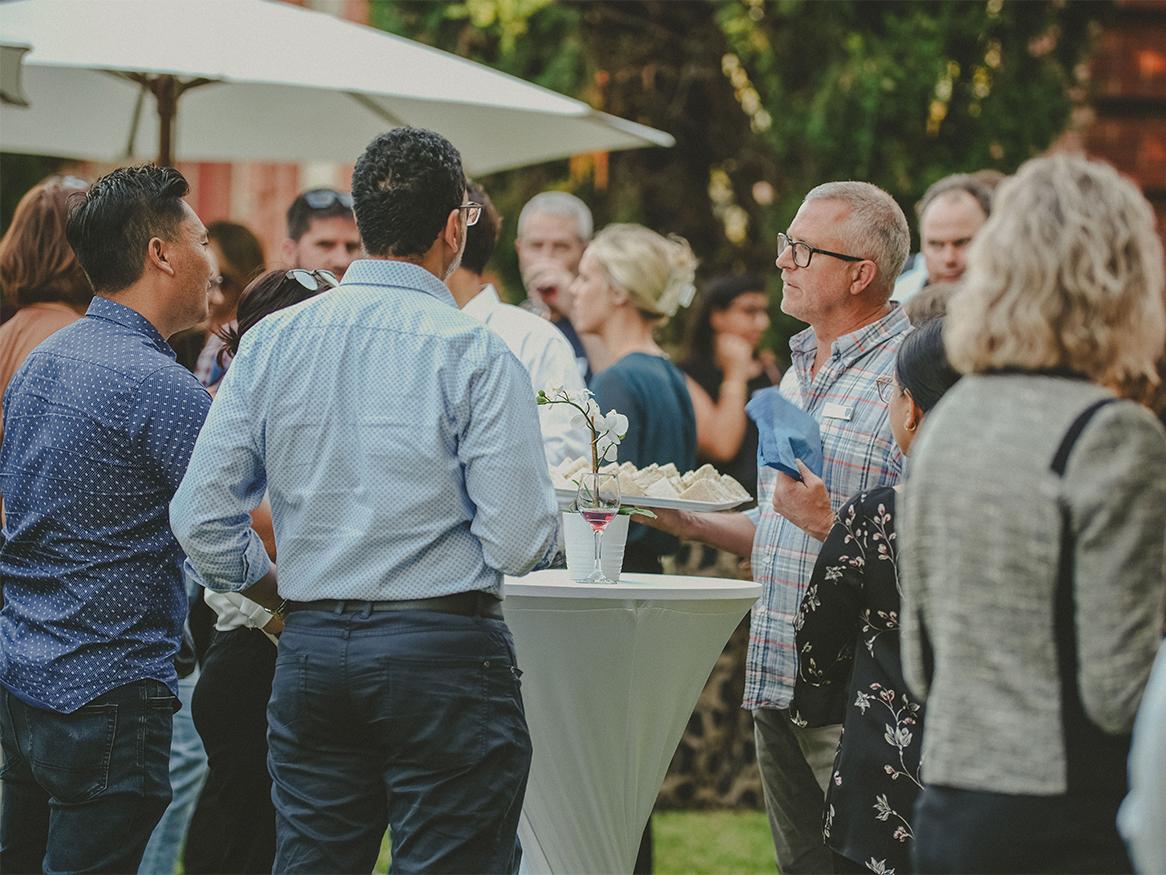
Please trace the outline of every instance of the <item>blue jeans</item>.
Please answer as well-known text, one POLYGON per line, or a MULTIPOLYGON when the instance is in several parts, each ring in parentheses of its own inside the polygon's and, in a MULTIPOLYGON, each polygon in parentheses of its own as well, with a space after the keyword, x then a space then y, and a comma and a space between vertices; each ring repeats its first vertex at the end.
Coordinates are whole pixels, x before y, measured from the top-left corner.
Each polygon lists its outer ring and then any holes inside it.
POLYGON ((193 721, 191 703, 195 686, 199 678, 199 672, 197 668, 190 676, 177 680, 181 709, 174 715, 169 769, 172 792, 172 800, 150 837, 138 869, 139 875, 173 875, 200 792, 207 775, 207 755, 193 721))
POLYGON ((393 872, 515 872, 520 854, 515 834, 532 756, 512 639, 504 621, 423 611, 372 612, 351 601, 336 611, 300 610, 290 615, 280 641, 268 717, 269 762, 276 813, 276 872, 369 872, 374 866, 386 826, 392 825, 393 872))
POLYGON ((174 698, 165 684, 152 680, 143 680, 115 689, 68 715, 29 706, 0 687, 0 737, 4 752, 4 804, 0 816, 0 866, 4 873, 135 872, 149 837, 171 798, 168 768, 174 698))

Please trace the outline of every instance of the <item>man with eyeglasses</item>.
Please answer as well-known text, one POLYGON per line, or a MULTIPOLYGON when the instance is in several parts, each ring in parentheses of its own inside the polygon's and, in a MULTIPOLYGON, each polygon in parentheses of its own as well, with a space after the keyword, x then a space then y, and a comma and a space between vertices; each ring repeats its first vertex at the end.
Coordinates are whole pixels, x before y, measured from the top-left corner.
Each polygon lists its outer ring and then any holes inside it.
MULTIPOLYGON (((803 467, 801 481, 767 467, 759 469, 759 508, 743 514, 708 514, 658 511, 656 524, 686 539, 703 541, 751 558, 754 579, 763 585, 762 597, 753 608, 743 707, 753 712, 758 760, 778 865, 783 874, 832 872, 832 855, 823 842, 824 789, 831 776, 841 725, 810 727, 789 710, 798 666, 793 624, 822 543, 835 521, 834 510, 854 495, 878 485, 895 483, 902 474, 902 459, 891 434, 886 405, 879 400, 878 377, 892 372, 895 355, 910 326, 901 308, 888 300, 909 248, 909 231, 903 211, 887 193, 865 182, 823 183, 808 193, 787 232, 778 235, 778 266, 783 283, 782 311, 810 325, 790 340, 792 362, 777 391, 818 420, 825 463, 821 479, 803 467)), ((840 699, 836 711, 839 725, 843 713, 840 699)))
POLYGON ((303 268, 309 270, 327 270, 342 279, 349 265, 360 256, 362 249, 361 241, 353 213, 353 200, 351 194, 328 188, 316 188, 301 193, 290 206, 287 213, 288 238, 284 241, 282 255, 288 268, 303 268))
POLYGON ((286 617, 268 710, 269 767, 276 813, 276 872, 369 872, 375 865, 386 826, 391 825, 394 867, 404 871, 514 872, 518 864, 517 827, 531 756, 512 639, 499 607, 503 574, 521 575, 549 563, 556 550, 558 519, 528 375, 500 338, 459 308, 444 283, 457 267, 481 205, 467 201, 460 155, 447 140, 429 131, 401 127, 376 138, 356 163, 353 178, 355 213, 369 257, 353 262, 339 288, 266 317, 248 331, 221 388, 171 509, 171 522, 197 581, 217 592, 238 592, 286 617), (281 562, 278 576, 247 519, 267 489, 281 562))

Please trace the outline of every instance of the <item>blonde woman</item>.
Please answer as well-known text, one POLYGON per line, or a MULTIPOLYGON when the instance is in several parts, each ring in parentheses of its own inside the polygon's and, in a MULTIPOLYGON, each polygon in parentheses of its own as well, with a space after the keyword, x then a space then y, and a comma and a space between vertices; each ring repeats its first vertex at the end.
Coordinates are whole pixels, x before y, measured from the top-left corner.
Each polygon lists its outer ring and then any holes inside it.
MULTIPOLYGON (((619 459, 642 467, 654 462, 661 465, 671 462, 682 471, 695 467, 696 431, 693 409, 683 373, 671 363, 654 338, 654 331, 693 299, 695 259, 686 241, 676 237, 667 238, 636 224, 609 225, 594 238, 582 257, 572 291, 574 299, 572 321, 578 331, 598 335, 605 344, 613 363, 594 377, 591 387, 603 412, 614 408, 628 417, 630 427, 619 449, 619 459)), ((674 552, 678 542, 669 535, 642 527, 631 528, 623 567, 629 571, 660 572, 660 555, 674 552)))
POLYGON ((928 704, 922 795, 915 817, 917 870, 929 872, 1110 872, 1131 870, 1114 818, 1125 789, 1129 732, 1155 656, 1161 623, 1166 542, 1166 434, 1151 413, 1133 402, 1117 400, 1110 388, 1140 374, 1150 375, 1166 340, 1162 249, 1146 199, 1108 165, 1058 154, 1029 162, 997 192, 993 214, 971 246, 964 288, 950 302, 944 337, 951 363, 966 375, 932 413, 915 446, 899 524, 903 592, 902 647, 906 681, 928 704))

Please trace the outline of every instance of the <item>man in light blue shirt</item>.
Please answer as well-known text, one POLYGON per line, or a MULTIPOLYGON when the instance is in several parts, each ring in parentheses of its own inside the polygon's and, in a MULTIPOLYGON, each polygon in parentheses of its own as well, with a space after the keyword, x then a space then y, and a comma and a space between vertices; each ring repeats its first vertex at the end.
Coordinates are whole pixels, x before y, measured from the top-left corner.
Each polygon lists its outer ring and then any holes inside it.
POLYGON ((188 557, 188 574, 213 591, 238 591, 286 615, 268 716, 277 841, 275 872, 372 871, 386 826, 392 826, 394 863, 404 870, 502 872, 518 868, 516 830, 531 756, 512 644, 498 598, 503 574, 521 575, 548 562, 555 552, 557 517, 529 378, 502 341, 458 308, 442 281, 456 268, 479 206, 466 202, 460 155, 447 141, 432 132, 400 128, 375 139, 357 163, 352 181, 356 218, 370 259, 353 262, 339 288, 269 317, 248 332, 215 401, 171 509, 171 524, 188 557), (278 578, 247 518, 265 492, 269 494, 280 563, 278 578))

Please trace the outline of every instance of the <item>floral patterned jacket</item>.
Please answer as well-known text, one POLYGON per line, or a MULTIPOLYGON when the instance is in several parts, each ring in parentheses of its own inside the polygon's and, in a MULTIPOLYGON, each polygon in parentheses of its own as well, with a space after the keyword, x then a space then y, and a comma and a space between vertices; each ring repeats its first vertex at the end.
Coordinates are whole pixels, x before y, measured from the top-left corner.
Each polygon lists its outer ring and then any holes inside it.
POLYGON ((844 727, 826 800, 823 831, 829 848, 877 873, 909 872, 910 844, 914 836, 910 819, 922 784, 920 778, 923 708, 905 688, 900 661, 899 623, 900 596, 894 515, 896 493, 893 487, 881 487, 857 496, 845 505, 823 547, 795 621, 799 667, 792 708, 794 719, 810 726, 842 722, 844 727))

